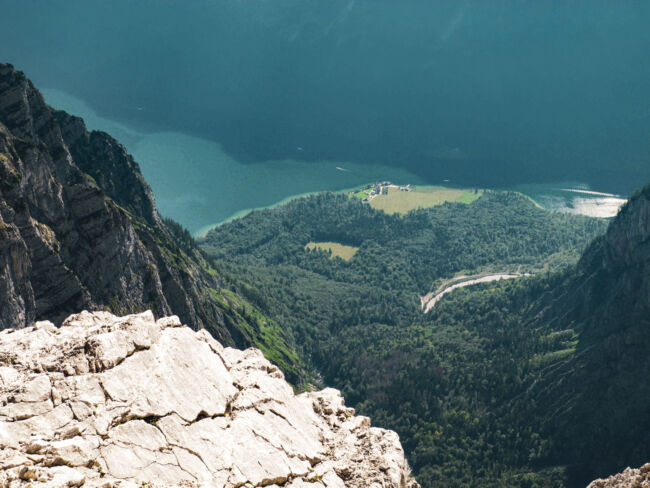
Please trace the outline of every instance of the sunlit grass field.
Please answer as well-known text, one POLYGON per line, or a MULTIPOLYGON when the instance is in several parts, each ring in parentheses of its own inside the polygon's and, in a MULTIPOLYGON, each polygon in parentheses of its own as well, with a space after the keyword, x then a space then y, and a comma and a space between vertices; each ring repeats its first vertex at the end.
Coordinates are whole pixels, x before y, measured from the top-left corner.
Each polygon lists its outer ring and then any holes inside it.
POLYGON ((319 249, 325 251, 331 251, 331 258, 339 257, 345 261, 349 261, 356 253, 360 249, 357 247, 349 246, 334 242, 310 242, 306 244, 305 248, 311 250, 315 249, 319 249))
POLYGON ((370 205, 377 210, 381 210, 388 214, 404 214, 419 208, 426 208, 440 205, 446 202, 450 202, 471 203, 482 195, 482 190, 453 189, 437 186, 418 186, 413 188, 410 192, 402 191, 391 187, 387 195, 379 195, 370 202, 370 205))

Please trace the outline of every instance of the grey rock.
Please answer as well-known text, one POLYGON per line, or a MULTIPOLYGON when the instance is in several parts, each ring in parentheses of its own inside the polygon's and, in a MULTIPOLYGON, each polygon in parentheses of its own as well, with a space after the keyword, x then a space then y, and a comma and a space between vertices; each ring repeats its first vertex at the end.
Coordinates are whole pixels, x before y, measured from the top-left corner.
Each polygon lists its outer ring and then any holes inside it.
POLYGON ((588 488, 650 488, 650 462, 638 469, 628 468, 622 472, 605 479, 599 479, 594 481, 588 485, 588 488))
POLYGON ((224 347, 205 331, 195 332, 181 325, 177 316, 155 320, 151 311, 119 318, 105 312, 83 312, 67 318, 59 329, 41 321, 37 326, 0 331, 0 485, 10 487, 82 486, 87 487, 183 486, 236 487, 281 486, 298 488, 351 487, 418 488, 410 472, 396 433, 372 427, 367 417, 355 416, 353 409, 346 407, 339 392, 332 389, 295 395, 279 370, 254 349, 242 351, 224 347))

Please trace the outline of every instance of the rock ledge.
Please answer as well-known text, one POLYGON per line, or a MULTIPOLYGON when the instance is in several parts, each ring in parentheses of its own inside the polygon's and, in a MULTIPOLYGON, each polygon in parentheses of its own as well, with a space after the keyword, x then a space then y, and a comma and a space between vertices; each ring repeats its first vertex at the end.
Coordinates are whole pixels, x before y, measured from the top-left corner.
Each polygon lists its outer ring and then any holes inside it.
POLYGON ((205 331, 195 332, 181 324, 176 316, 155 321, 151 312, 119 318, 105 312, 84 312, 69 317, 59 329, 49 322, 38 322, 32 327, 0 331, 0 486, 129 488, 137 486, 230 487, 373 487, 418 488, 418 484, 411 478, 397 434, 370 426, 369 418, 354 415, 354 410, 345 406, 339 391, 331 389, 295 395, 279 370, 254 349, 242 351, 223 347, 205 331))
POLYGON ((605 479, 598 479, 589 484, 588 488, 650 488, 650 462, 638 469, 628 468, 622 472, 605 479))

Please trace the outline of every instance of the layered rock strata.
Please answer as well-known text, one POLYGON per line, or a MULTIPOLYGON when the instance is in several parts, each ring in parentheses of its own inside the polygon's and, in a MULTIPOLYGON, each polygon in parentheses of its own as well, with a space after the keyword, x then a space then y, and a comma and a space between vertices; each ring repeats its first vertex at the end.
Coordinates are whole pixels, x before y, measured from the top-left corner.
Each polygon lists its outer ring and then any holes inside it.
POLYGON ((151 190, 141 174, 138 165, 119 143, 103 132, 88 132, 82 120, 51 108, 24 74, 8 64, 0 64, 0 328, 19 327, 45 318, 58 324, 70 314, 82 309, 103 310, 124 314, 151 308, 158 316, 175 314, 194 329, 207 328, 223 343, 243 347, 256 343, 254 324, 244 324, 232 306, 224 306, 225 298, 220 293, 221 278, 205 261, 196 247, 179 245, 176 236, 158 215, 151 190))
POLYGON ((295 395, 282 373, 255 349, 242 351, 224 347, 205 331, 195 332, 181 324, 176 316, 155 321, 151 312, 119 318, 106 312, 84 312, 68 317, 59 329, 47 320, 25 328, 0 331, 0 485, 42 487, 80 486, 89 487, 181 486, 322 488, 327 487, 418 488, 417 483, 411 478, 397 434, 371 426, 368 418, 354 415, 354 410, 345 406, 339 392, 332 389, 295 395))

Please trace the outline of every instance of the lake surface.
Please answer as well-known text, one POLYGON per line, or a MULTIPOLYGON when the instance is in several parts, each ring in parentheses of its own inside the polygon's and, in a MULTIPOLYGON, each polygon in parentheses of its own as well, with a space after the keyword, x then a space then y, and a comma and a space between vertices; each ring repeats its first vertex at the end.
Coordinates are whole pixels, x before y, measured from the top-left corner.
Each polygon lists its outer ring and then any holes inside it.
POLYGON ((141 132, 127 125, 98 116, 86 103, 59 90, 42 89, 48 104, 83 118, 89 129, 106 131, 120 141, 134 157, 152 188, 161 214, 178 221, 194 233, 203 233, 212 225, 244 213, 249 209, 270 206, 293 196, 312 192, 347 189, 370 182, 388 180, 404 184, 423 184, 422 179, 406 170, 393 166, 367 165, 336 161, 310 162, 290 160, 250 164, 242 164, 224 152, 219 144, 209 140, 177 132, 141 132))
MULTIPOLYGON (((273 206, 300 195, 328 190, 335 191, 357 187, 370 182, 389 180, 399 184, 425 184, 424 179, 400 167, 328 161, 312 162, 289 160, 250 164, 242 164, 224 152, 220 145, 210 140, 177 132, 141 132, 125 124, 99 116, 83 101, 56 89, 42 89, 47 103, 84 119, 89 130, 104 130, 122 143, 138 162, 146 179, 152 187, 161 214, 180 222, 195 234, 203 234, 213 226, 246 213, 251 209, 273 206)), ((613 217, 625 200, 617 195, 591 191, 588 185, 579 181, 521 185, 509 189, 527 194, 545 208, 597 217, 613 217)), ((443 185, 451 185, 452 181, 438 181, 443 185)))
POLYGON ((400 183, 519 189, 548 208, 600 216, 614 215, 624 196, 650 180, 650 2, 646 0, 535 1, 527 0, 328 0, 47 0, 0 0, 0 58, 23 70, 45 94, 49 104, 85 118, 90 128, 102 128, 121 141, 139 162, 154 191, 161 212, 197 232, 249 209, 272 205, 294 195, 326 190, 339 190, 385 179, 400 183), (566 190, 594 191, 612 195, 597 195, 566 190))
POLYGON ((544 208, 551 210, 584 215, 592 217, 605 218, 615 217, 620 209, 627 202, 626 195, 620 195, 592 190, 587 184, 579 182, 559 182, 555 183, 517 185, 512 189, 529 196, 544 208))
POLYGON ((25 71, 38 87, 55 88, 81 99, 105 118, 116 120, 148 137, 136 147, 112 130, 137 155, 156 190, 164 213, 180 216, 179 207, 201 215, 182 215, 193 230, 239 208, 232 194, 205 196, 211 190, 223 193, 223 183, 234 185, 250 176, 244 206, 258 206, 288 194, 277 186, 288 186, 293 193, 344 186, 376 177, 375 167, 387 165, 399 169, 391 178, 414 182, 413 174, 431 185, 446 180, 469 187, 502 188, 528 183, 581 182, 600 192, 627 194, 650 179, 650 2, 646 0, 211 0, 0 0, 0 58, 25 71), (152 169, 146 155, 175 158, 185 166, 174 169, 166 163, 152 169), (326 172, 341 162, 365 163, 347 175, 326 172), (161 173, 172 173, 178 188, 164 187, 161 173), (194 178, 200 180, 189 194, 179 193, 194 178), (204 218, 201 205, 211 206, 216 218, 204 218), (256 167, 251 171, 232 164, 225 171, 226 160, 256 167), (259 165, 269 161, 271 168, 266 180, 259 165), (190 208, 182 199, 195 201, 190 208))

